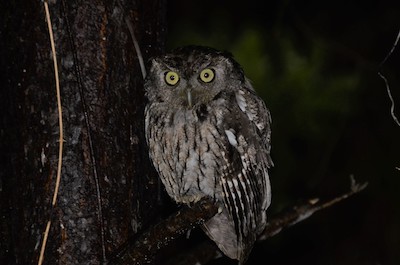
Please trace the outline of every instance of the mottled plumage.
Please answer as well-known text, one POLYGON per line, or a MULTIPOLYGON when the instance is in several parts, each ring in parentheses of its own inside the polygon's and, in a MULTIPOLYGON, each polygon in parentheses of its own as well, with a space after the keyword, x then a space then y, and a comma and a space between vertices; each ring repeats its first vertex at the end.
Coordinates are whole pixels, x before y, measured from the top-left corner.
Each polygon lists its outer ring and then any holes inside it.
POLYGON ((266 227, 266 211, 271 201, 271 193, 268 170, 272 163, 270 158, 271 120, 269 112, 264 103, 256 94, 250 83, 246 78, 240 65, 227 53, 204 47, 189 46, 177 49, 170 53, 152 60, 149 73, 145 83, 146 94, 149 101, 145 111, 145 131, 151 159, 169 195, 178 203, 189 203, 194 202, 205 196, 213 198, 220 208, 220 212, 203 225, 203 229, 226 255, 243 263, 246 259, 259 233, 266 227))

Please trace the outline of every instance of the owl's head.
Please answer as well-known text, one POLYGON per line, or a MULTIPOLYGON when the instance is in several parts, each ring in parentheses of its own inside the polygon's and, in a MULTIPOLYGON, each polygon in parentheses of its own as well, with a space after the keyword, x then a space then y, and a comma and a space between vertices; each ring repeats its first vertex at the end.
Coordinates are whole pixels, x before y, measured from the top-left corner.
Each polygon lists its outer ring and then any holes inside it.
POLYGON ((231 93, 239 87, 243 86, 245 79, 242 69, 238 63, 233 59, 231 54, 206 47, 196 46, 188 46, 176 49, 165 55, 151 59, 150 70, 146 79, 145 84, 146 94, 150 102, 163 102, 187 108, 191 108, 201 104, 206 104, 218 97, 223 93, 231 93))

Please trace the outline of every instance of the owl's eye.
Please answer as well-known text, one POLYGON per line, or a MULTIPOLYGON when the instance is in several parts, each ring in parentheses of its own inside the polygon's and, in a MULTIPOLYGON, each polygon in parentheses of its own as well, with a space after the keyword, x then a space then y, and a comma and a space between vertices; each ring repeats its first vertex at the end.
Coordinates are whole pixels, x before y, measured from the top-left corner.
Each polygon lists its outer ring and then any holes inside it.
POLYGON ((212 81, 213 81, 213 80, 215 76, 214 70, 213 70, 209 68, 205 68, 207 69, 203 69, 200 74, 200 78, 203 82, 208 83, 212 81))
POLYGON ((173 85, 171 86, 176 85, 179 81, 179 76, 176 72, 170 71, 168 72, 166 72, 165 77, 165 82, 169 85, 173 85))

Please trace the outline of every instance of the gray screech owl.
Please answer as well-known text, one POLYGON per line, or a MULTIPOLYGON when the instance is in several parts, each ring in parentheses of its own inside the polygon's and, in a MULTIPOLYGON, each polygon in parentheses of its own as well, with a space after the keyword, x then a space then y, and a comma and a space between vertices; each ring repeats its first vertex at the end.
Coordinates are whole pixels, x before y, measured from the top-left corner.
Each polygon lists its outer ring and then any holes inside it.
POLYGON ((258 234, 266 227, 266 212, 271 200, 271 193, 268 169, 273 164, 270 157, 271 141, 271 116, 263 101, 258 97, 239 65, 230 54, 206 47, 188 46, 177 49, 166 55, 152 59, 149 73, 145 82, 145 88, 148 101, 145 112, 145 132, 151 159, 168 193, 176 202, 188 204, 197 201, 203 197, 211 197, 219 207, 219 213, 205 223, 202 228, 224 254, 231 258, 239 260, 241 264, 245 262, 258 234))

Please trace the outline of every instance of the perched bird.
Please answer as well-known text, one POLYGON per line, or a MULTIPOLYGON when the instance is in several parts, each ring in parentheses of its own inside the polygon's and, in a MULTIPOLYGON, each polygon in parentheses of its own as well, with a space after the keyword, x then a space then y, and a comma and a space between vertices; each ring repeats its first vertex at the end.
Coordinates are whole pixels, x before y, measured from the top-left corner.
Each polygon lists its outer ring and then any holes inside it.
POLYGON ((273 164, 270 157, 271 143, 271 116, 262 99, 258 97, 239 64, 234 60, 231 54, 206 47, 196 46, 186 46, 151 60, 150 71, 145 82, 145 89, 148 101, 145 111, 145 131, 150 157, 170 197, 179 203, 189 204, 205 197, 211 197, 219 207, 219 212, 201 227, 225 255, 243 264, 252 248, 257 236, 266 227, 266 212, 271 200, 271 191, 268 170, 273 164))

